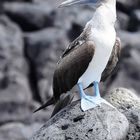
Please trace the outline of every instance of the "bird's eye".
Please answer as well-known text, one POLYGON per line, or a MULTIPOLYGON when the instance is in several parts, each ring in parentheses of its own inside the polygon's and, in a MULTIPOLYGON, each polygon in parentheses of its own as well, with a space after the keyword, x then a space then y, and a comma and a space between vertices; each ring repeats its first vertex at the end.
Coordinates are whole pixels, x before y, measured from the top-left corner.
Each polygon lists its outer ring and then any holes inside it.
POLYGON ((79 45, 79 41, 78 42, 77 40, 76 45, 79 45))

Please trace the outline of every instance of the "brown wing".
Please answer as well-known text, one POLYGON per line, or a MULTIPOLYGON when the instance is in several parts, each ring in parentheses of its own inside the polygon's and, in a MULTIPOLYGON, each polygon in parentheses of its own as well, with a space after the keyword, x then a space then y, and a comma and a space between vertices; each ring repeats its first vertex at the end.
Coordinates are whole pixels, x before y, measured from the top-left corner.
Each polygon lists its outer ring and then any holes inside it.
POLYGON ((63 53, 61 57, 62 58, 69 54, 72 50, 73 52, 73 49, 77 49, 75 48, 82 46, 80 45, 84 44, 88 37, 91 30, 91 26, 90 26, 85 30, 83 31, 79 37, 78 37, 71 43, 70 44, 68 47, 63 53))
POLYGON ((71 51, 66 53, 59 62, 56 69, 54 73, 53 82, 53 90, 55 99, 58 100, 61 94, 66 92, 70 90, 75 86, 78 81, 78 80, 81 76, 86 70, 90 62, 91 61, 94 54, 95 46, 94 48, 94 43, 90 41, 86 41, 86 42, 79 46, 80 47, 76 46, 72 48, 74 49, 69 50, 71 51))
POLYGON ((104 82, 112 73, 116 67, 117 64, 120 57, 121 47, 121 42, 119 38, 117 36, 115 44, 113 48, 112 53, 109 60, 107 65, 105 69, 102 74, 101 81, 103 81, 104 82))
POLYGON ((73 41, 63 53, 61 57, 62 58, 69 54, 72 50, 73 52, 73 49, 77 49, 75 48, 80 47, 84 42, 85 44, 85 41, 84 36, 79 36, 78 38, 73 41))

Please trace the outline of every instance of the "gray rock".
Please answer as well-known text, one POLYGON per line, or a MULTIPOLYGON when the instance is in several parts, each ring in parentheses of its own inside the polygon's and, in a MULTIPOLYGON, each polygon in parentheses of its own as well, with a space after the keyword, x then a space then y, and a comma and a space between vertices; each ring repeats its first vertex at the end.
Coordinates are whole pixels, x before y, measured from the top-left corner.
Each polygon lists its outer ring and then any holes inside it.
MULTIPOLYGON (((83 27, 84 27, 88 20, 89 21, 93 15, 93 10, 88 7, 84 7, 82 6, 80 7, 76 6, 74 7, 60 8, 55 10, 54 12, 54 16, 55 22, 54 20, 54 25, 61 28, 63 30, 67 30, 67 31, 71 29, 74 23, 75 24, 76 24, 82 28, 83 27)), ((79 32, 78 30, 77 32, 79 32)), ((81 33, 81 30, 80 31, 81 33)), ((76 34, 76 31, 75 32, 76 34)))
POLYGON ((135 93, 130 91, 130 90, 122 88, 118 88, 114 90, 109 94, 105 96, 106 101, 107 100, 121 112, 126 116, 129 122, 130 128, 129 126, 129 130, 126 140, 139 140, 140 138, 140 99, 135 93))
POLYGON ((129 10, 134 10, 132 9, 130 8, 138 8, 140 5, 140 1, 138 0, 132 0, 134 1, 128 0, 117 0, 117 2, 118 2, 125 6, 125 7, 131 9, 129 10))
POLYGON ((21 2, 23 3, 13 2, 6 2, 8 3, 4 3, 4 5, 3 5, 5 13, 13 20, 19 24, 21 28, 25 31, 32 31, 40 29, 46 27, 53 26, 53 20, 50 14, 52 10, 52 6, 48 5, 39 5, 31 3, 21 2))
POLYGON ((108 88, 112 89, 116 87, 124 87, 130 89, 136 90, 138 94, 140 92, 140 88, 139 84, 140 78, 140 48, 136 47, 136 49, 133 45, 133 47, 127 46, 123 49, 122 50, 122 56, 120 60, 119 69, 119 70, 116 75, 116 78, 112 81, 109 82, 108 87, 108 88))
POLYGON ((128 15, 122 12, 118 11, 117 14, 117 29, 123 30, 127 30, 130 18, 128 15))
POLYGON ((68 43, 65 32, 59 29, 55 28, 51 28, 32 33, 29 33, 25 34, 26 50, 26 54, 30 63, 32 74, 35 80, 36 81, 30 83, 34 83, 32 86, 33 89, 37 88, 36 89, 37 92, 34 92, 34 93, 36 97, 40 96, 41 100, 45 102, 52 94, 52 87, 53 73, 55 69, 56 64, 59 59, 60 55, 68 43))
POLYGON ((53 9, 52 12, 49 12, 49 16, 53 18, 54 19, 53 22, 54 24, 53 25, 58 28, 62 28, 60 29, 63 30, 67 31, 72 30, 73 26, 73 24, 76 24, 80 29, 73 32, 75 33, 72 34, 77 34, 77 31, 79 34, 79 32, 81 33, 81 27, 84 26, 85 26, 86 22, 91 18, 93 14, 93 10, 92 10, 88 7, 78 6, 70 7, 58 8, 59 4, 63 1, 61 0, 60 1, 54 0, 43 0, 37 1, 39 0, 34 0, 34 3, 39 5, 41 5, 39 6, 44 5, 41 7, 47 9, 45 8, 51 7, 53 9))
POLYGON ((128 46, 135 47, 139 47, 140 45, 140 38, 139 40, 140 36, 140 31, 135 32, 131 32, 120 30, 118 30, 117 33, 121 40, 122 46, 123 47, 128 46))
POLYGON ((28 86, 28 81, 27 77, 28 71, 28 67, 26 61, 25 62, 23 51, 24 53, 23 46, 24 45, 23 43, 22 34, 19 28, 5 16, 0 16, 0 61, 1 62, 0 69, 0 87, 1 93, 0 91, 1 98, 0 96, 0 101, 7 102, 9 101, 8 98, 12 99, 13 102, 17 102, 21 103, 26 102, 30 102, 31 98, 30 90, 28 86), (8 95, 10 96, 5 96, 8 95))
POLYGON ((140 10, 138 9, 137 9, 133 11, 130 16, 130 20, 128 26, 128 30, 134 32, 134 31, 138 31, 140 28, 140 10))
POLYGON ((134 13, 138 22, 140 23, 140 10, 136 9, 135 11, 134 9, 134 13))
POLYGON ((32 97, 30 89, 28 83, 27 74, 28 76, 28 67, 24 57, 23 43, 22 34, 18 26, 16 25, 5 16, 1 15, 0 18, 0 69, 0 112, 1 116, 0 119, 0 123, 2 123, 8 121, 12 121, 13 116, 13 114, 15 118, 18 118, 18 113, 20 108, 21 115, 25 111, 27 106, 29 105, 32 100, 32 97))
POLYGON ((89 110, 85 112, 82 112, 80 108, 80 101, 75 101, 77 102, 73 102, 70 106, 68 106, 57 114, 46 123, 31 139, 32 140, 47 140, 45 139, 52 140, 57 140, 57 139, 61 140, 70 139, 91 140, 119 140, 124 140, 126 136, 129 127, 128 122, 124 115, 123 115, 115 109, 105 104, 103 104, 99 107, 89 110))
POLYGON ((54 8, 55 9, 59 7, 57 6, 65 0, 58 0, 60 1, 56 0, 32 0, 33 3, 38 4, 43 4, 48 5, 54 8))
POLYGON ((27 2, 31 2, 33 0, 1 0, 0 2, 7 2, 7 1, 11 2, 15 2, 15 1, 19 2, 23 2, 23 1, 27 2))
POLYGON ((34 123, 43 123, 45 122, 50 118, 52 110, 52 107, 47 108, 46 112, 45 110, 44 112, 43 110, 34 114, 33 112, 39 105, 34 103, 33 101, 29 104, 24 104, 26 103, 22 104, 12 103, 9 101, 9 103, 5 104, 7 103, 0 103, 0 115, 1 113, 0 121, 0 125, 3 125, 8 123, 9 122, 20 122, 25 124, 30 125, 34 123))
POLYGON ((38 123, 35 123, 31 125, 27 125, 20 123, 16 122, 18 123, 8 123, 0 127, 0 139, 3 140, 26 140, 30 138, 33 134, 34 133, 40 128, 42 124, 38 123))

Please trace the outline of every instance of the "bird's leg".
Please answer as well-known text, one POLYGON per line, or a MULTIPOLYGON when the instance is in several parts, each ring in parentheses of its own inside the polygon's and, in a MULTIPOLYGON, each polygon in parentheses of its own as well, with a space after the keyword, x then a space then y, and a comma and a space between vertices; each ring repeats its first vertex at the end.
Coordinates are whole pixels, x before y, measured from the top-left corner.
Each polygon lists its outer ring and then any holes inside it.
POLYGON ((96 106, 97 106, 96 102, 95 101, 95 97, 93 96, 86 95, 83 89, 82 83, 78 83, 79 93, 80 91, 81 103, 81 109, 84 111, 88 110, 95 107, 96 106))
POLYGON ((94 92, 95 90, 95 95, 93 96, 97 97, 101 97, 100 94, 99 87, 99 83, 95 81, 93 84, 94 92))
POLYGON ((94 85, 95 95, 93 96, 86 95, 83 89, 82 83, 78 83, 79 93, 80 91, 81 103, 81 109, 84 111, 88 110, 97 106, 101 104, 102 103, 109 104, 107 105, 114 107, 112 105, 107 102, 107 101, 102 98, 101 98, 99 90, 99 83, 98 82, 94 82, 94 85))
POLYGON ((95 96, 94 94, 96 100, 99 104, 103 103, 107 104, 112 107, 115 108, 115 107, 110 104, 110 103, 103 99, 100 95, 99 87, 99 83, 95 81, 93 83, 93 87, 95 92, 95 96))
POLYGON ((80 92, 80 97, 81 99, 86 97, 86 93, 85 95, 82 85, 82 83, 78 83, 78 87, 80 92))

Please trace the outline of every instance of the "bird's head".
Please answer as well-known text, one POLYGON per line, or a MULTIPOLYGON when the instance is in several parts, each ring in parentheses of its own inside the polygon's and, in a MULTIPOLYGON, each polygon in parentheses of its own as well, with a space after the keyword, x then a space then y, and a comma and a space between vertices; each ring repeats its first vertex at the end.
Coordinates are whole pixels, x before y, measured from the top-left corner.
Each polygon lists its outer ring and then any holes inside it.
POLYGON ((78 4, 89 5, 95 7, 99 6, 103 3, 112 3, 113 1, 113 3, 117 1, 115 0, 65 0, 65 1, 61 3, 59 7, 65 7, 73 5, 80 5, 78 4))
POLYGON ((79 5, 80 4, 87 5, 91 4, 89 5, 97 6, 101 4, 103 2, 101 1, 106 1, 104 0, 65 0, 67 1, 62 2, 59 7, 65 7, 73 5, 79 5))

